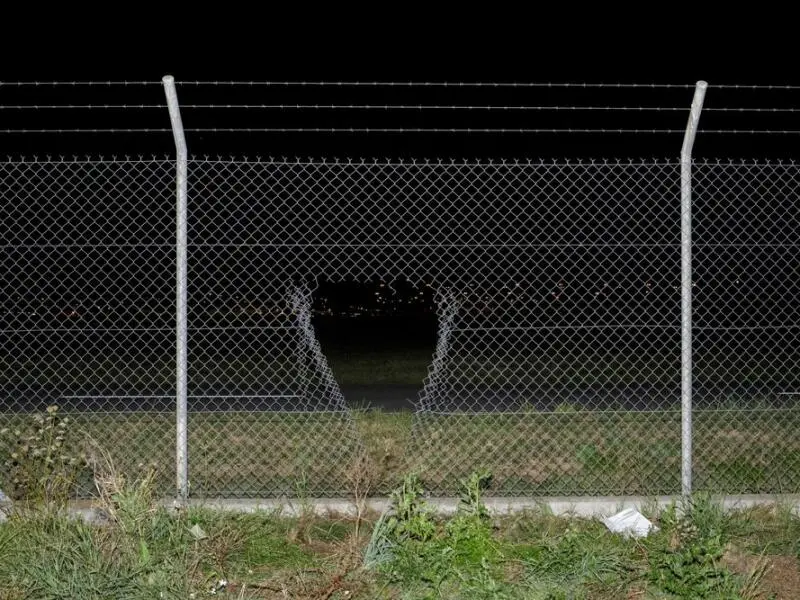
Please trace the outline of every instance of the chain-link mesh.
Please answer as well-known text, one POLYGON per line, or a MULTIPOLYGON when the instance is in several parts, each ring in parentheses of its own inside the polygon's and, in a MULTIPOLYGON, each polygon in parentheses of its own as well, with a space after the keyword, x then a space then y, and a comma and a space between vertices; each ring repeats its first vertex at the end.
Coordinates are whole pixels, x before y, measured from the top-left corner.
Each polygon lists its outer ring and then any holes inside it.
POLYGON ((800 443, 796 435, 800 424, 800 360, 797 338, 800 310, 796 301, 799 292, 797 232, 800 225, 800 178, 796 163, 758 163, 737 161, 700 163, 695 166, 693 187, 694 203, 693 263, 694 309, 694 476, 695 488, 736 493, 795 493, 800 487, 800 443))
MULTIPOLYGON (((73 419, 69 434, 87 433, 109 452, 118 470, 133 473, 143 465, 157 465, 162 490, 174 490, 175 307, 175 202, 174 161, 153 159, 113 161, 0 162, 0 268, 3 277, 0 286, 0 428, 15 429, 23 432, 31 413, 41 413, 51 404, 73 419)), ((90 479, 81 482, 81 493, 92 492, 90 479)))
MULTIPOLYGON (((325 210, 321 200, 307 191, 319 187, 330 195, 337 180, 316 180, 301 166, 240 162, 192 161, 189 167, 189 394, 190 398, 189 459, 191 494, 249 496, 307 493, 340 494, 348 492, 348 476, 362 449, 354 423, 313 330, 311 275, 325 272, 325 248, 318 250, 311 237, 336 235, 334 222, 309 217, 304 211, 325 210)), ((344 211, 344 198, 337 199, 344 211)))
POLYGON ((444 263, 439 274, 450 292, 440 298, 440 344, 421 399, 415 430, 415 460, 436 492, 447 493, 476 466, 492 470, 499 494, 585 494, 662 493, 675 491, 679 483, 680 433, 680 289, 680 251, 678 165, 671 163, 617 162, 504 165, 478 165, 451 171, 451 180, 444 192, 460 195, 449 218, 466 218, 478 238, 444 263))
MULTIPOLYGON (((681 419, 680 408, 680 169, 677 161, 562 162, 459 162, 191 160, 189 164, 188 265, 189 470, 192 495, 259 496, 302 493, 325 495, 346 493, 368 440, 359 432, 314 331, 321 282, 407 280, 435 294, 439 332, 433 359, 416 408, 404 469, 417 469, 434 493, 453 493, 458 480, 480 467, 492 470, 497 494, 657 494, 680 492, 681 419)), ((0 170, 2 232, 2 421, 14 425, 29 413, 57 403, 111 451, 123 469, 154 461, 162 467, 162 490, 174 489, 175 425, 175 179, 172 161, 6 162, 0 170)), ((695 165, 695 416, 695 480, 697 487, 722 492, 771 492, 796 490, 800 457, 794 439, 797 350, 794 346, 796 249, 790 233, 797 227, 797 168, 790 164, 701 163, 695 165)), ((388 473, 375 490, 388 490, 398 473, 388 473)))
MULTIPOLYGON (((244 410, 290 411, 305 401, 300 371, 308 362, 296 359, 298 323, 274 315, 285 312, 291 286, 352 278, 422 281, 439 291, 440 331, 437 353, 417 413, 411 459, 434 491, 452 491, 458 479, 479 465, 493 469, 502 493, 542 490, 549 493, 673 491, 678 482, 679 438, 679 211, 678 168, 673 163, 531 163, 255 162, 193 161, 190 174, 193 312, 191 384, 257 396, 244 410), (200 327, 209 316, 198 300, 209 297, 214 306, 237 293, 252 312, 269 314, 212 332, 200 327), (226 373, 197 378, 203 367, 226 373)), ((326 425, 326 437, 310 440, 294 422, 291 429, 298 441, 285 442, 295 457, 299 448, 350 448, 351 424, 343 418, 340 432, 326 425)), ((345 408, 333 384, 312 400, 318 412, 345 408)), ((257 442, 251 413, 243 435, 257 442)), ((252 450, 239 455, 250 465, 252 450)), ((287 455, 288 472, 298 472, 287 455)))

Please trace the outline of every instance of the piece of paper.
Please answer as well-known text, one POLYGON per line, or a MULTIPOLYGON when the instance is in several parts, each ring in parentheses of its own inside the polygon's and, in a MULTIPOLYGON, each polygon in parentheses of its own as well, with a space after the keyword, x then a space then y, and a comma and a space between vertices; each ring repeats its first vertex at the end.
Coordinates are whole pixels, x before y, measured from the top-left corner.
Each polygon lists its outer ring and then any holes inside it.
POLYGON ((603 522, 610 531, 628 536, 640 538, 645 537, 652 531, 658 531, 657 527, 645 517, 635 509, 626 509, 616 514, 603 519, 603 522))

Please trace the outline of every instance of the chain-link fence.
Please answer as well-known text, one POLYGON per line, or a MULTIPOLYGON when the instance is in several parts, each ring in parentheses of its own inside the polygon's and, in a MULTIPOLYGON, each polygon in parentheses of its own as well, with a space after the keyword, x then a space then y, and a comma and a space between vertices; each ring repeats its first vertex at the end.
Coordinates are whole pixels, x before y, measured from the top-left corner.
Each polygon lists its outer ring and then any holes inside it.
MULTIPOLYGON (((373 491, 386 491, 405 470, 417 469, 434 493, 451 494, 460 479, 479 467, 492 470, 497 495, 671 494, 681 490, 681 289, 680 164, 676 161, 542 162, 190 160, 188 172, 188 452, 192 496, 256 496, 346 493, 368 461, 380 462, 382 445, 390 438, 404 441, 402 460, 373 472, 373 491), (362 426, 349 410, 315 333, 322 281, 417 281, 436 298, 439 337, 410 431, 392 431, 392 424, 362 426)), ((55 403, 108 451, 124 471, 157 463, 164 493, 175 488, 175 163, 167 160, 3 162, 0 178, 2 193, 2 425, 11 428, 55 403)), ((796 332, 798 171, 793 163, 698 162, 694 168, 694 488, 725 492, 791 492, 800 487, 800 446, 796 440, 798 378, 796 332)))
POLYGON ((795 163, 763 162, 709 162, 696 165, 694 179, 694 371, 694 468, 696 485, 700 489, 763 493, 796 492, 800 484, 800 447, 797 443, 799 380, 797 333, 798 323, 798 248, 795 238, 800 222, 800 174, 795 163))
MULTIPOLYGON (((163 490, 174 488, 175 324, 175 206, 174 161, 153 159, 108 161, 75 160, 3 162, 0 166, 0 219, 2 223, 0 305, 0 381, 2 414, 0 428, 24 432, 31 413, 42 413, 53 404, 75 420, 74 427, 84 430, 112 454, 119 468, 131 472, 155 462, 159 464, 163 490)), ((90 481, 83 481, 82 492, 91 492, 90 481)), ((4 462, 14 449, 4 449, 4 462)), ((29 445, 27 440, 11 436, 21 444, 29 445)))
MULTIPOLYGON (((388 492, 405 472, 417 471, 432 493, 450 495, 469 473, 488 468, 497 495, 653 495, 706 490, 723 493, 786 493, 800 489, 800 445, 795 441, 798 418, 797 280, 798 170, 794 163, 690 161, 707 84, 698 81, 686 129, 555 127, 545 120, 531 126, 427 127, 401 116, 398 126, 385 127, 359 117, 348 126, 304 126, 302 119, 274 120, 259 128, 193 127, 187 133, 428 135, 685 134, 679 161, 200 159, 188 155, 174 79, 163 78, 167 106, 149 100, 160 82, 138 82, 143 103, 57 105, 30 100, 40 83, 2 84, 18 99, 0 107, 13 118, 2 132, 14 135, 80 133, 173 133, 176 157, 161 159, 16 160, 0 161, 0 488, 12 489, 19 457, 40 466, 102 451, 125 474, 154 466, 163 494, 240 497, 331 495, 388 492), (409 322, 435 322, 439 332, 413 413, 354 410, 343 392, 341 364, 320 334, 333 319, 339 338, 347 338, 365 316, 414 315, 384 335, 397 335, 409 322), (32 128, 26 115, 61 110, 157 110, 168 107, 172 127, 54 129, 48 120, 32 128), (73 420, 66 430, 40 416, 53 406, 73 420)), ((566 114, 607 112, 682 114, 682 107, 405 104, 237 104, 227 99, 225 110, 385 112, 396 114, 566 114)), ((379 83, 226 82, 225 88, 329 90, 397 87, 379 83)), ((368 384, 381 379, 364 348, 348 361, 368 384)), ((717 113, 779 113, 763 107, 709 107, 717 113)), ((445 93, 449 83, 407 84, 407 88, 445 93)), ((398 342, 393 369, 412 368, 398 342)), ((130 94, 128 82, 107 82, 108 92, 130 94)), ((77 493, 92 494, 90 472, 84 472, 77 493)), ((554 84, 512 84, 509 89, 550 89, 554 84)), ((683 93, 693 86, 663 84, 661 91, 683 93)), ((224 105, 188 103, 186 109, 205 111, 224 105)), ((793 130, 753 130, 749 133, 799 134, 793 130)), ((218 82, 186 82, 190 87, 219 86, 218 82)))
MULTIPOLYGON (((191 328, 190 388, 206 395, 235 394, 245 420, 231 429, 229 415, 214 415, 212 429, 226 431, 229 437, 203 436, 229 453, 231 437, 242 434, 253 441, 252 449, 225 460, 218 454, 203 465, 203 472, 231 474, 267 466, 269 452, 293 475, 298 472, 297 460, 306 456, 318 470, 332 465, 311 452, 356 449, 355 431, 345 415, 332 427, 324 413, 344 410, 344 402, 321 357, 309 361, 328 382, 308 390, 308 360, 298 357, 297 346, 316 348, 310 327, 295 306, 289 321, 276 316, 289 313, 292 286, 359 277, 424 281, 439 293, 440 331, 437 350, 417 413, 407 466, 422 470, 430 488, 447 493, 475 466, 490 467, 504 494, 538 490, 549 493, 667 490, 680 472, 666 472, 662 462, 636 456, 641 442, 662 428, 673 441, 668 459, 680 459, 679 428, 662 427, 668 418, 680 421, 679 390, 679 251, 677 165, 666 163, 533 163, 253 162, 205 161, 190 164, 190 249, 192 314, 209 315, 201 301, 217 307, 236 293, 268 317, 205 328, 200 317, 191 328), (273 451, 270 431, 283 429, 265 416, 297 410, 313 411, 312 434, 294 419, 273 451), (606 446, 616 446, 613 459, 606 456, 606 446)), ((254 485, 267 475, 251 474, 254 485)), ((190 468, 197 464, 190 447, 190 468)))

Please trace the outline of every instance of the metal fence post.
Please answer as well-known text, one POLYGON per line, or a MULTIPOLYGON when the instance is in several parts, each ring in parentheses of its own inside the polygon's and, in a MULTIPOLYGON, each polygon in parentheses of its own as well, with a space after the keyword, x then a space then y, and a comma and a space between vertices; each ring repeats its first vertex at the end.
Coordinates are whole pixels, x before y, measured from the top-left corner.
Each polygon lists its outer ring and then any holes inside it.
POLYGON ((176 195, 176 435, 176 478, 178 501, 185 504, 188 497, 188 423, 187 393, 188 389, 187 370, 188 353, 187 348, 187 183, 187 149, 178 100, 173 77, 168 75, 162 78, 166 96, 176 149, 177 190, 176 195))
POLYGON ((680 160, 681 166, 681 377, 682 445, 681 468, 681 491, 684 498, 692 493, 692 387, 693 380, 692 363, 692 193, 691 181, 692 150, 707 87, 706 81, 697 81, 695 92, 684 137, 680 160))

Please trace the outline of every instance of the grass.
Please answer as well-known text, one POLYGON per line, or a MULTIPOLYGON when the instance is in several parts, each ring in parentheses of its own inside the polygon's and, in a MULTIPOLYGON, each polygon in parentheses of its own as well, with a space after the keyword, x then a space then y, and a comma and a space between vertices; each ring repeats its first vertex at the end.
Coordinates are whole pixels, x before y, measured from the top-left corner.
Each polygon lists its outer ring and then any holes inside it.
POLYGON ((639 540, 610 533, 598 520, 554 515, 544 508, 500 517, 487 514, 479 493, 487 479, 478 474, 462 486, 462 500, 457 512, 446 520, 428 512, 419 479, 409 478, 394 492, 392 510, 384 516, 358 511, 355 516, 307 511, 291 516, 279 511, 238 513, 198 508, 176 511, 154 505, 146 479, 127 481, 114 471, 113 477, 98 479, 99 501, 107 516, 104 522, 91 524, 55 511, 28 509, 12 512, 0 526, 0 599, 178 599, 209 597, 240 599, 372 600, 461 599, 514 600, 716 599, 721 600, 776 600, 797 598, 800 593, 800 570, 798 562, 800 519, 791 507, 778 505, 726 512, 702 494, 686 504, 642 510, 660 529, 639 540))
MULTIPOLYGON (((453 494, 460 480, 477 468, 489 468, 494 474, 493 495, 649 495, 672 494, 680 491, 680 413, 673 411, 625 412, 580 410, 567 406, 555 411, 481 415, 423 415, 365 410, 335 413, 272 413, 260 412, 192 413, 189 424, 190 490, 194 496, 250 497, 328 495, 348 495, 355 465, 366 458, 370 466, 370 490, 384 495, 395 486, 405 471, 416 470, 434 494, 453 494)), ((695 411, 694 419, 694 481, 696 489, 733 494, 757 493, 768 494, 800 492, 800 409, 767 409, 695 411)), ((135 412, 131 413, 73 413, 74 426, 111 451, 120 468, 132 472, 150 464, 158 468, 157 487, 168 495, 174 488, 174 415, 170 413, 135 412)), ((31 417, 25 414, 0 414, 0 427, 17 428, 31 417)), ((91 491, 91 482, 84 478, 83 491, 91 491)))
POLYGON ((420 387, 421 383, 428 374, 433 352, 432 350, 409 350, 403 353, 396 350, 372 351, 345 350, 341 349, 327 355, 328 361, 337 381, 341 386, 364 385, 403 385, 420 387))
MULTIPOLYGON (((680 491, 681 424, 679 406, 647 411, 591 410, 565 402, 545 410, 528 404, 515 413, 437 415, 362 409, 331 413, 227 412, 191 412, 188 432, 191 493, 195 496, 249 497, 323 495, 347 495, 355 465, 366 456, 371 464, 369 485, 375 493, 388 493, 408 469, 419 472, 433 494, 453 494, 460 480, 479 467, 493 470, 493 493, 500 495, 645 495, 672 494, 680 491)), ((712 409, 699 402, 694 413, 694 488, 724 493, 792 493, 800 491, 800 404, 784 404, 780 409, 761 398, 722 398, 712 409)), ((158 467, 157 487, 168 495, 174 488, 175 417, 166 397, 163 409, 132 412, 90 412, 61 407, 72 415, 77 426, 111 452, 127 471, 153 464, 158 467)), ((520 385, 534 374, 548 373, 560 381, 592 381, 594 385, 633 378, 637 383, 673 381, 676 369, 651 357, 582 355, 580 362, 566 354, 500 360, 505 369, 499 374, 497 357, 482 366, 476 362, 453 364, 454 369, 487 383, 499 378, 520 385)), ((67 389, 94 388, 120 381, 173 385, 169 359, 153 360, 150 369, 134 361, 86 356, 72 362, 39 360, 23 364, 7 356, 0 364, 0 387, 24 388, 28 378, 58 382, 67 389)), ((330 365, 340 385, 419 384, 427 372, 431 352, 418 350, 361 352, 357 348, 329 353, 330 365)), ((234 380, 231 384, 245 390, 252 382, 289 377, 289 369, 274 357, 226 356, 194 366, 195 383, 234 380)), ((0 429, 20 427, 31 415, 0 411, 0 429)), ((90 481, 83 479, 82 494, 91 491, 90 481)), ((766 373, 751 374, 756 380, 766 373)))
MULTIPOLYGON (((474 470, 456 484, 460 500, 456 512, 445 519, 437 516, 427 504, 426 474, 411 471, 391 493, 389 509, 381 515, 368 513, 365 501, 376 481, 377 456, 361 455, 346 475, 354 510, 347 516, 331 513, 320 515, 301 502, 299 512, 289 516, 279 510, 248 513, 215 511, 202 507, 168 509, 158 501, 161 495, 158 466, 132 466, 115 458, 116 442, 106 447, 95 439, 87 440, 85 466, 94 490, 92 502, 101 519, 87 522, 68 513, 69 488, 57 482, 75 481, 75 455, 86 432, 74 427, 74 423, 51 408, 44 417, 3 435, 17 442, 0 454, 3 464, 14 464, 15 484, 11 489, 14 500, 0 526, 0 599, 17 599, 194 598, 212 596, 224 598, 391 599, 613 599, 617 598, 755 600, 797 597, 800 586, 800 519, 794 506, 780 505, 728 512, 704 493, 660 510, 656 506, 640 508, 659 527, 645 539, 633 539, 610 533, 600 521, 554 515, 545 509, 493 517, 482 500, 498 482, 491 470, 474 470)), ((600 460, 584 451, 586 461, 600 460)))

